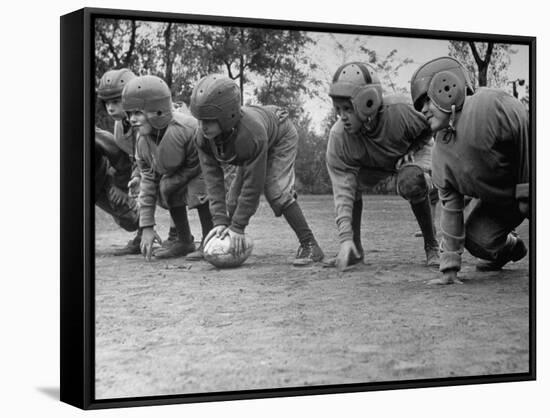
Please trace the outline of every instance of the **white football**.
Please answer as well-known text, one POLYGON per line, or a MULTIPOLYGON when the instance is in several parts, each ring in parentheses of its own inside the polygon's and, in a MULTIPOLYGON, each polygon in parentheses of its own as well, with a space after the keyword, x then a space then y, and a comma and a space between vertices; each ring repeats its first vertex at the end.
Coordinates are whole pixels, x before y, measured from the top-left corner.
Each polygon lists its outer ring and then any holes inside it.
POLYGON ((227 268, 240 266, 251 254, 253 247, 253 240, 247 235, 245 235, 245 252, 238 257, 235 256, 229 252, 230 242, 230 237, 226 236, 222 239, 215 236, 210 239, 206 244, 203 251, 204 257, 206 260, 216 267, 221 268, 227 268))

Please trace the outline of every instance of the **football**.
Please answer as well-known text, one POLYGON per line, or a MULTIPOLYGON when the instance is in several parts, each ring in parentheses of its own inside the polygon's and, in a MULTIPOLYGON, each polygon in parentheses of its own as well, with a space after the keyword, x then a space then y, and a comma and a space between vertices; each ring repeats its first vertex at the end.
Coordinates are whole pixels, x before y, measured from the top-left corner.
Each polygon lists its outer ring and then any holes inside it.
POLYGON ((223 239, 213 236, 206 244, 203 251, 205 259, 214 266, 220 268, 227 268, 236 267, 242 265, 246 259, 250 256, 253 248, 253 240, 247 235, 245 235, 245 252, 238 257, 235 256, 229 252, 230 242, 230 237, 226 235, 223 239))

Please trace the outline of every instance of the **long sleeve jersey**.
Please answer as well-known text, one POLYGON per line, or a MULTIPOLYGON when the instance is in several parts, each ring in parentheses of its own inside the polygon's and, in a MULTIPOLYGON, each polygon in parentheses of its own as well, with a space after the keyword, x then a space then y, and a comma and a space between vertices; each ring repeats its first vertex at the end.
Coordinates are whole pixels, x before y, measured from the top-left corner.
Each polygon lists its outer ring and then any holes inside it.
POLYGON ((141 174, 141 180, 139 197, 140 207, 140 227, 149 227, 155 225, 155 211, 159 189, 159 183, 162 176, 168 176, 181 187, 185 187, 189 181, 200 174, 200 166, 194 139, 198 126, 195 118, 175 112, 171 121, 166 128, 158 132, 158 135, 139 136, 137 141, 136 152, 137 163, 141 174))
POLYGON ((505 208, 516 204, 516 191, 528 189, 529 177, 529 126, 527 112, 522 103, 503 91, 494 89, 481 88, 473 96, 467 97, 462 110, 457 115, 454 135, 441 130, 437 134, 432 156, 433 180, 440 191, 443 210, 441 224, 442 234, 440 271, 460 270, 465 235, 463 213, 465 195, 478 198, 483 202, 499 205, 505 208))
POLYGON ((428 124, 423 115, 415 110, 403 96, 389 96, 384 98, 384 103, 379 110, 378 121, 377 125, 373 132, 368 132, 363 128, 356 134, 351 134, 345 131, 343 123, 339 120, 334 124, 330 131, 326 157, 328 170, 332 183, 336 214, 336 221, 340 242, 351 240, 353 235, 351 224, 353 203, 355 199, 357 188, 357 176, 361 167, 394 172, 397 161, 410 151, 417 151, 431 142, 431 132, 428 124))
POLYGON ((279 138, 279 117, 274 106, 248 106, 241 109, 241 118, 231 134, 225 137, 221 135, 213 139, 204 138, 200 129, 197 135, 197 147, 208 193, 214 226, 227 225, 236 232, 242 233, 248 224, 249 220, 256 210, 265 184, 268 152, 271 146, 276 143, 279 138), (243 179, 242 186, 235 211, 231 219, 228 215, 225 199, 226 195, 222 163, 241 166, 243 179))

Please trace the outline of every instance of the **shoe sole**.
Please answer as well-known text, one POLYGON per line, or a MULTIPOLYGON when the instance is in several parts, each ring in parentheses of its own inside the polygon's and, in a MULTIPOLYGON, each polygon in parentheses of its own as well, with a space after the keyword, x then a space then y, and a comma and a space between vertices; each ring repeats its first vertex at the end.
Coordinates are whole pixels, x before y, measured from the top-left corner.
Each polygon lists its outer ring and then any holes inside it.
POLYGON ((527 254, 527 249, 521 240, 521 248, 516 256, 512 257, 504 263, 500 265, 491 265, 489 261, 484 264, 476 265, 476 271, 483 272, 498 271, 502 270, 503 267, 510 262, 515 262, 519 261, 524 258, 527 254))
POLYGON ((322 259, 317 260, 307 259, 297 259, 292 262, 292 265, 297 266, 308 266, 318 262, 322 262, 322 259))

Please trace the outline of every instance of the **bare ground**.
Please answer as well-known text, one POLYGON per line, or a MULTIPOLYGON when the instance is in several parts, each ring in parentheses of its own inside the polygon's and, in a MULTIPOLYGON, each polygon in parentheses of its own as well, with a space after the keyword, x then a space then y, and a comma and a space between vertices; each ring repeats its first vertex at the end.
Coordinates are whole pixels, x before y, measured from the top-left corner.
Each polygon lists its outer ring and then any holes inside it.
MULTIPOLYGON (((528 372, 529 350, 529 265, 527 258, 496 273, 475 272, 475 259, 466 253, 461 278, 466 279, 464 285, 428 286, 424 282, 439 275, 437 270, 425 267, 422 239, 413 237, 417 226, 406 201, 394 196, 364 196, 363 237, 367 256, 365 265, 359 265, 342 274, 319 265, 297 269, 288 263, 297 248, 296 238, 283 219, 274 217, 267 204, 263 201, 248 230, 255 242, 253 254, 240 269, 218 270, 204 261, 189 263, 184 258, 146 263, 141 256, 115 257, 110 254, 112 249, 125 243, 132 235, 118 228, 108 216, 96 209, 96 329, 95 370, 97 399, 289 387, 528 372)), ((333 256, 338 248, 331 196, 303 196, 299 201, 326 255, 333 256)), ((167 235, 168 215, 160 208, 157 212, 158 230, 163 238, 167 235)), ((193 210, 189 218, 197 239, 201 236, 196 214, 193 210)), ((528 221, 517 230, 528 243, 528 221)))

